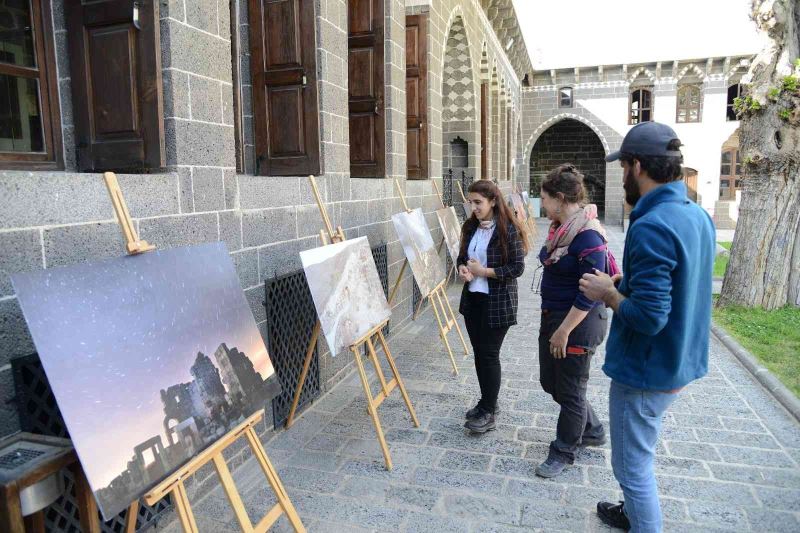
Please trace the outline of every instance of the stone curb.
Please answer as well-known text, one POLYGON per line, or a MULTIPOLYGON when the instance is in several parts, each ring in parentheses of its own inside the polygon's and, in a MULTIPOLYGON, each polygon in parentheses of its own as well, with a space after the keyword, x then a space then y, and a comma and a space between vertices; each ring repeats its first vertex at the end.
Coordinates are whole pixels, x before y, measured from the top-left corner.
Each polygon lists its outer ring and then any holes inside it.
POLYGON ((720 326, 712 321, 711 330, 721 343, 726 346, 752 375, 795 417, 800 423, 800 400, 747 350, 720 326))

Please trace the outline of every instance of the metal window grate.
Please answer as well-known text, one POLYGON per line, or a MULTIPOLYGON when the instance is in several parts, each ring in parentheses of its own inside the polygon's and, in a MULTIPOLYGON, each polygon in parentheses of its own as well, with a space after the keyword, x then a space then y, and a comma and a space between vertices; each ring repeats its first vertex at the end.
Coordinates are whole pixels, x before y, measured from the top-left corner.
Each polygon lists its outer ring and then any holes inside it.
MULTIPOLYGON (((388 274, 388 255, 386 243, 383 243, 371 249, 384 293, 384 295, 388 298, 389 291, 388 274)), ((390 322, 383 329, 384 336, 388 336, 390 328, 390 322)), ((364 347, 364 355, 368 356, 368 350, 366 344, 364 347)))
POLYGON ((44 454, 46 452, 39 450, 32 450, 24 448, 16 448, 10 452, 0 456, 0 469, 9 470, 13 470, 44 454))
MULTIPOLYGON (((388 265, 388 256, 387 245, 384 243, 381 244, 371 249, 372 253, 377 269, 385 297, 388 298, 389 292, 388 265)), ((389 335, 390 324, 387 324, 383 329, 384 335, 389 335)))
MULTIPOLYGON (((70 438, 37 353, 12 360, 12 368, 22 431, 58 437, 70 438)), ((45 532, 81 533, 77 498, 75 494, 75 481, 72 472, 64 468, 65 494, 45 510, 45 532)), ((163 513, 172 507, 170 497, 168 496, 151 507, 140 502, 136 531, 144 531, 157 524, 163 513)), ((100 522, 102 533, 120 533, 124 530, 126 510, 108 522, 100 522)))
POLYGON ((453 206, 453 171, 451 167, 443 176, 443 184, 442 188, 443 190, 442 195, 445 206, 453 206))
POLYGON ((461 184, 462 190, 466 196, 469 187, 473 182, 474 181, 474 177, 472 176, 468 176, 465 171, 462 171, 461 184))
POLYGON ((411 311, 412 315, 419 307, 421 311, 427 307, 429 303, 428 299, 422 297, 421 292, 419 288, 415 279, 413 279, 413 273, 412 276, 413 285, 412 300, 412 307, 411 311), (421 299, 422 301, 421 307, 420 304, 421 299))
MULTIPOLYGON (((265 305, 267 317, 267 342, 270 358, 282 388, 281 394, 272 400, 274 426, 277 430, 286 421, 297 386, 307 349, 317 318, 315 307, 305 275, 302 269, 288 274, 265 280, 265 305)), ((321 391, 318 351, 319 342, 317 343, 298 405, 298 412, 319 396, 321 391)))

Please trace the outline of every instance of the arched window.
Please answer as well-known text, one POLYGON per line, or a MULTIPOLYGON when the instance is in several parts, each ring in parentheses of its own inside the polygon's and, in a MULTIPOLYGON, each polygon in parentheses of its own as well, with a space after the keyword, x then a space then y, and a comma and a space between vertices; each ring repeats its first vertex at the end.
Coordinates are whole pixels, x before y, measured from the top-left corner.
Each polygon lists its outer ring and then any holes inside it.
POLYGON ((721 155, 720 178, 720 191, 719 196, 721 200, 735 200, 736 196, 734 192, 741 187, 741 181, 743 177, 741 157, 738 149, 732 148, 723 151, 721 155))
POLYGON ((734 106, 734 100, 741 96, 741 85, 737 83, 728 87, 727 98, 727 121, 734 121, 738 120, 734 106))
POLYGON ((651 90, 644 88, 638 88, 630 91, 629 108, 629 124, 633 125, 639 123, 653 120, 653 103, 651 90))
POLYGON ((679 88, 677 94, 676 122, 681 123, 700 122, 700 115, 702 96, 701 89, 693 85, 687 85, 679 88))

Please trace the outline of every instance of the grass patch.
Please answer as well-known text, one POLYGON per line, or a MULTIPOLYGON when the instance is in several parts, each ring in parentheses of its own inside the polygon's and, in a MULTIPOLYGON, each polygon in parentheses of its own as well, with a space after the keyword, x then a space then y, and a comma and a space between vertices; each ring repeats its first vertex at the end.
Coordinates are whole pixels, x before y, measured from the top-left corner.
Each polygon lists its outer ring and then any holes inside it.
MULTIPOLYGON (((715 259, 713 270, 713 276, 721 278, 724 277, 725 273, 728 263, 729 259, 729 255, 718 255, 715 259)), ((730 242, 719 242, 718 244, 725 248, 726 250, 730 251, 732 243, 730 242)))
POLYGON ((713 319, 748 350, 788 388, 800 399, 800 308, 789 306, 771 311, 755 308, 731 306, 722 308, 713 307, 713 319))

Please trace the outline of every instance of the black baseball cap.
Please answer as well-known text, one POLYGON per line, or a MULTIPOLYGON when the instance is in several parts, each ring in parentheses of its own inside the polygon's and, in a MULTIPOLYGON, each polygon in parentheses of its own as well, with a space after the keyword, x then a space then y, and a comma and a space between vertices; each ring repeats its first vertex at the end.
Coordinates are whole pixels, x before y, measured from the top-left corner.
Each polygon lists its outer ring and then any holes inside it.
POLYGON ((621 149, 606 156, 605 161, 610 162, 618 160, 622 153, 626 153, 644 156, 671 156, 678 157, 682 155, 679 150, 667 150, 669 143, 674 140, 679 140, 677 135, 673 129, 667 125, 657 122, 649 121, 639 123, 629 130, 622 142, 621 149))

